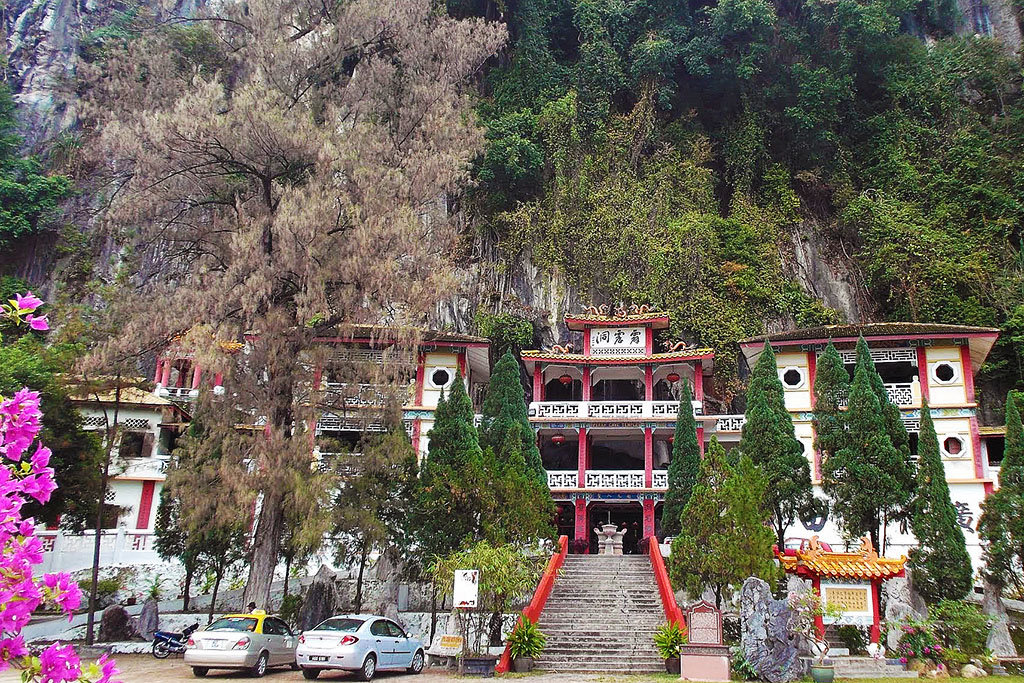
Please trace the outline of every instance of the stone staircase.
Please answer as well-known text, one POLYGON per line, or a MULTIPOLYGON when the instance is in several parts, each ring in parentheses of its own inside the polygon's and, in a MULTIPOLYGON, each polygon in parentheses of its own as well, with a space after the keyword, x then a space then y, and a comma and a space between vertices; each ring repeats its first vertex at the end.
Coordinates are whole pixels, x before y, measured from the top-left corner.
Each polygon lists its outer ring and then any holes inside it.
MULTIPOLYGON (((898 659, 877 659, 867 656, 829 656, 826 662, 835 665, 835 679, 882 678, 919 678, 918 672, 908 671, 898 659)), ((806 669, 811 664, 812 659, 808 657, 801 657, 806 669)))
POLYGON ((568 555, 540 617, 539 628, 547 636, 547 646, 535 665, 544 671, 561 672, 653 673, 666 670, 652 639, 656 628, 666 621, 650 560, 646 555, 609 556, 597 555, 568 555))

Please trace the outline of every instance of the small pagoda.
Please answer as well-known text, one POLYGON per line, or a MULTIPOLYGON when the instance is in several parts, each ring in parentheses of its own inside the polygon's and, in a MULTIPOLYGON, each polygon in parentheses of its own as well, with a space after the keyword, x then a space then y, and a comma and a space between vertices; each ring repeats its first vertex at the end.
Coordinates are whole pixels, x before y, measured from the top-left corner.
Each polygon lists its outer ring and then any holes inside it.
MULTIPOLYGON (((861 546, 857 552, 833 552, 827 544, 821 544, 816 535, 798 549, 774 550, 778 559, 785 572, 810 580, 815 591, 821 596, 822 602, 840 608, 844 613, 829 622, 838 625, 870 626, 870 641, 877 644, 880 639, 879 597, 882 583, 889 579, 905 576, 906 555, 895 558, 880 557, 873 547, 869 536, 861 538, 861 546)), ((826 624, 820 615, 815 621, 820 638, 824 638, 826 624)))

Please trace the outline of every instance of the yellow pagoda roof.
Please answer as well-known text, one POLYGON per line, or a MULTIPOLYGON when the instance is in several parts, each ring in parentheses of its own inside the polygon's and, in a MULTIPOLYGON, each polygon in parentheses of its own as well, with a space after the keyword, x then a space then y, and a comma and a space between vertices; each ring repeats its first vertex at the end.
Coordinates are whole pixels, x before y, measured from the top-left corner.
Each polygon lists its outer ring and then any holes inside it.
POLYGON ((808 549, 795 551, 789 550, 783 553, 775 552, 785 572, 808 577, 817 577, 863 579, 887 579, 902 576, 907 559, 905 555, 895 558, 880 557, 873 552, 855 552, 851 553, 829 552, 821 550, 808 549))

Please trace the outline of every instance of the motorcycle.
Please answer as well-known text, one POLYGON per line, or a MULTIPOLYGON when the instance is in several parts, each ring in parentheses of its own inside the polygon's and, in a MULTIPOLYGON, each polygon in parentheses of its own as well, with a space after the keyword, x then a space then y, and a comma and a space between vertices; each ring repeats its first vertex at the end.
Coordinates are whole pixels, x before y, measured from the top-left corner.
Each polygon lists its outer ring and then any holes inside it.
POLYGON ((186 644, 190 635, 199 628, 199 624, 196 623, 185 628, 183 632, 179 633, 174 632, 158 631, 154 632, 154 641, 152 647, 152 653, 155 658, 160 659, 166 658, 171 654, 183 654, 186 649, 186 644))

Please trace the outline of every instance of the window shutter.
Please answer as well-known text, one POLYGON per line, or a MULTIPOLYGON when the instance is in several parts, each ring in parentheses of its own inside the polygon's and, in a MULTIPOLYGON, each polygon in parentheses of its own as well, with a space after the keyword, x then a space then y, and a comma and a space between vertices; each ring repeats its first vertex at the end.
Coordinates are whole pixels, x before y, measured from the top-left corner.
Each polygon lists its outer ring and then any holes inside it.
POLYGON ((152 457, 154 454, 155 438, 155 434, 151 432, 146 432, 143 437, 143 443, 141 453, 141 457, 152 457))

